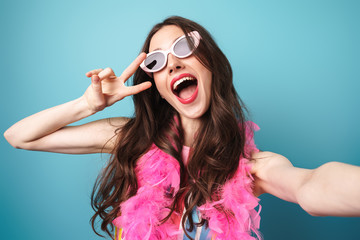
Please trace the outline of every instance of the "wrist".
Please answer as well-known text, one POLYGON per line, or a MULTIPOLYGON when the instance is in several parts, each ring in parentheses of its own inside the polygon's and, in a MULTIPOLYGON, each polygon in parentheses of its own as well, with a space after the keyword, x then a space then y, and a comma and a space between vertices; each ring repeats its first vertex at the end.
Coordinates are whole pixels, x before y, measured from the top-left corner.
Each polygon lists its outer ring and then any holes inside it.
POLYGON ((82 117, 80 118, 84 118, 92 115, 96 113, 97 113, 97 111, 91 108, 88 103, 84 95, 80 97, 79 98, 74 100, 74 102, 76 109, 78 109, 79 112, 77 113, 82 117))

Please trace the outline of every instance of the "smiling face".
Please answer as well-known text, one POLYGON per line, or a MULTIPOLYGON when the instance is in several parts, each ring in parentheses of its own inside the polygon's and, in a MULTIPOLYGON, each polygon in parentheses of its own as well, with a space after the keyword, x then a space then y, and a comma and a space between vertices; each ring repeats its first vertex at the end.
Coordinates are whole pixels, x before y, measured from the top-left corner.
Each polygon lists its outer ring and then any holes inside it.
MULTIPOLYGON (((161 96, 178 111, 183 121, 189 119, 196 119, 202 116, 208 109, 210 104, 212 77, 212 73, 201 63, 197 59, 194 55, 184 58, 178 58, 169 53, 167 63, 163 69, 153 74, 154 80, 157 88, 161 96)), ((178 38, 184 35, 184 32, 178 27, 174 25, 170 25, 161 28, 152 38, 150 42, 149 52, 156 50, 168 50, 178 38)))

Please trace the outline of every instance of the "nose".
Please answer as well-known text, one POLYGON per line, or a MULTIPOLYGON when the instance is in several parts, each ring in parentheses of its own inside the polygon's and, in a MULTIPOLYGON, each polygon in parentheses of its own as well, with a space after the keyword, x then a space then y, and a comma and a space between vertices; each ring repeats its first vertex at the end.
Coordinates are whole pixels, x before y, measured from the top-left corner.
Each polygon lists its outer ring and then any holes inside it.
POLYGON ((181 60, 181 59, 178 58, 170 53, 168 56, 167 68, 169 73, 172 74, 170 73, 176 72, 176 71, 184 68, 184 66, 181 60))

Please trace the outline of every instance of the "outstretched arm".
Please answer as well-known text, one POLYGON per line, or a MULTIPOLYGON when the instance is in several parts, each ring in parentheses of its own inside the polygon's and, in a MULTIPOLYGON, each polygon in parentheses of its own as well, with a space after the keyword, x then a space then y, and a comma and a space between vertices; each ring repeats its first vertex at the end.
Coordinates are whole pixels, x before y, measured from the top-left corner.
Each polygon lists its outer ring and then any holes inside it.
POLYGON ((360 167, 338 162, 329 162, 313 170, 298 168, 294 167, 287 158, 275 153, 267 152, 253 153, 252 169, 255 179, 255 192, 258 196, 263 193, 269 193, 284 200, 297 203, 306 211, 310 214, 316 216, 360 216, 360 167))
POLYGON ((143 91, 151 86, 151 82, 146 82, 135 86, 129 87, 125 86, 125 82, 136 70, 147 54, 141 53, 123 73, 118 78, 110 68, 93 70, 85 74, 87 77, 91 77, 91 84, 86 91, 83 96, 75 100, 42 111, 26 118, 16 123, 7 130, 4 135, 8 142, 14 147, 31 150, 78 154, 83 153, 110 152, 113 147, 113 141, 110 140, 115 134, 115 130, 128 120, 124 118, 119 118, 105 119, 77 126, 66 126, 69 124, 89 116, 111 105, 127 96, 143 91))

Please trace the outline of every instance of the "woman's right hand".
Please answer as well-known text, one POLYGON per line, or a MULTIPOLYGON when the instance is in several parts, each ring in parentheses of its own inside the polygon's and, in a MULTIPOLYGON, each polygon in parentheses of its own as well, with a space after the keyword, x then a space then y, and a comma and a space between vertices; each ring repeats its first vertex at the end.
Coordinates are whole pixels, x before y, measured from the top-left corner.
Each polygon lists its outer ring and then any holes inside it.
POLYGON ((104 119, 75 126, 67 126, 70 124, 87 117, 111 105, 127 96, 136 94, 147 89, 151 86, 151 82, 145 82, 135 86, 126 87, 125 83, 134 73, 146 56, 144 53, 141 53, 118 78, 110 68, 94 70, 86 73, 86 76, 91 77, 92 82, 84 94, 79 98, 57 106, 43 110, 21 120, 10 127, 4 134, 5 138, 13 147, 32 150, 76 154, 107 152, 111 152, 115 145, 113 136, 116 135, 116 130, 129 120, 125 118, 118 118, 104 119))
POLYGON ((146 53, 141 53, 124 71, 118 78, 111 68, 99 69, 93 70, 86 73, 86 77, 91 77, 91 85, 87 89, 83 96, 87 103, 90 110, 94 113, 102 110, 127 96, 133 95, 145 90, 151 87, 151 82, 148 81, 134 86, 126 86, 125 83, 135 72, 142 62, 146 57, 146 53))

